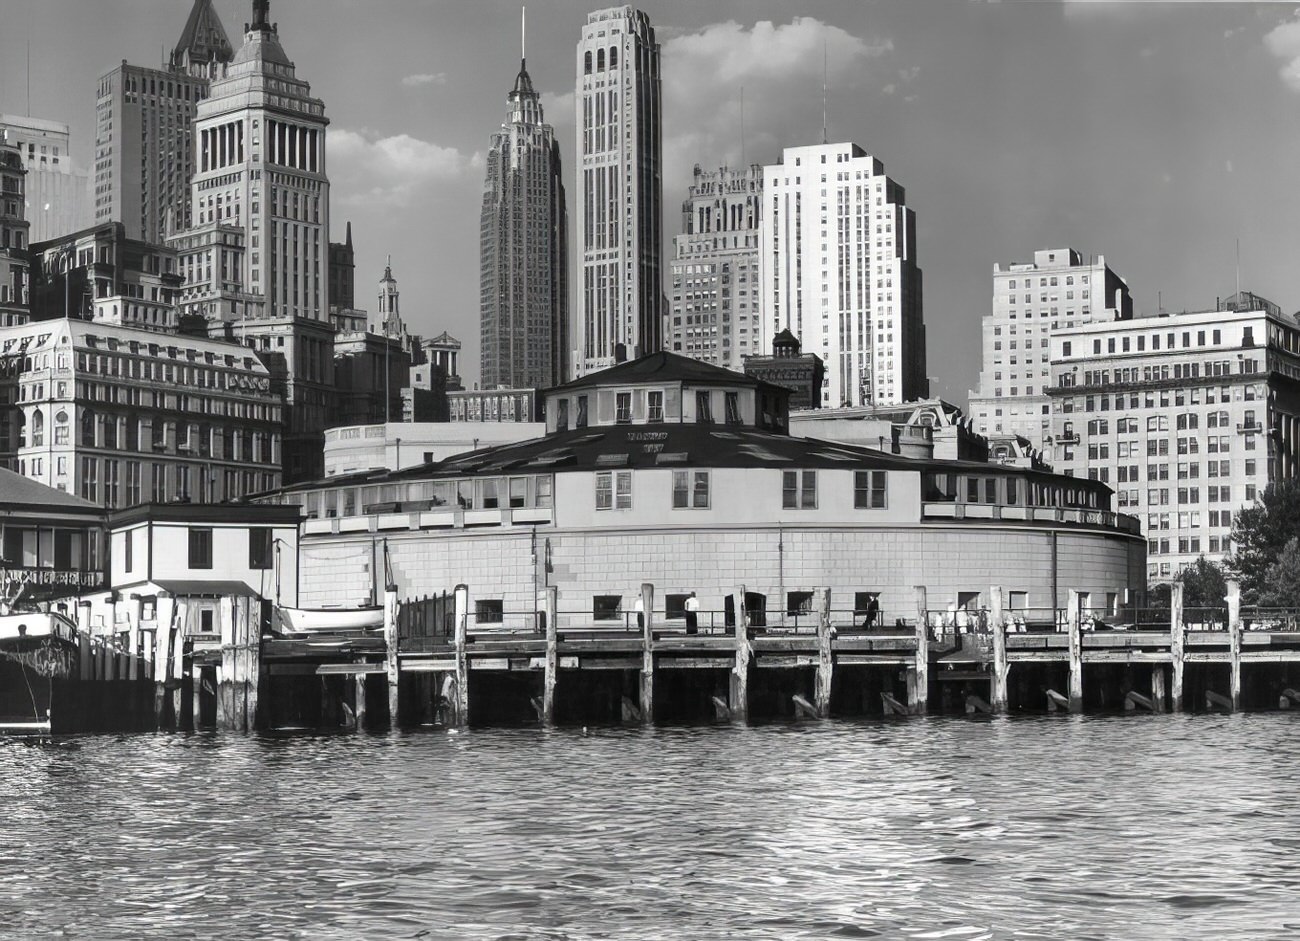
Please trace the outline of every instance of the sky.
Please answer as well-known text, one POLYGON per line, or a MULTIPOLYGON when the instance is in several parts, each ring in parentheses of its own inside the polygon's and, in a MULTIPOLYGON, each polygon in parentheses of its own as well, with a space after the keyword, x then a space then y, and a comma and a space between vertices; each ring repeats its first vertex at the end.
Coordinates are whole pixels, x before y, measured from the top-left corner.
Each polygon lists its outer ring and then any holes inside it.
MULTIPOLYGON (((1129 282, 1137 311, 1208 309, 1235 290, 1239 241, 1241 284, 1292 312, 1300 308, 1300 6, 1239 2, 1093 2, 1078 0, 642 0, 662 46, 665 238, 676 235, 693 167, 777 162, 782 147, 821 141, 823 49, 828 67, 828 137, 862 145, 903 188, 916 215, 933 392, 962 405, 979 371, 980 322, 991 310, 992 266, 1030 260, 1035 249, 1068 246, 1099 256, 1129 282)), ((387 255, 391 255, 408 329, 430 337, 446 330, 464 342, 462 377, 477 380, 479 214, 488 139, 502 121, 520 57, 520 3, 495 0, 271 0, 283 48, 326 106, 334 241, 351 220, 357 251, 357 305, 372 310, 387 255)), ((192 0, 0 0, 0 112, 27 112, 26 48, 31 47, 30 114, 70 124, 73 155, 84 167, 92 160, 96 80, 122 60, 155 65, 181 34, 192 0)), ((527 66, 559 139, 573 214, 575 47, 592 0, 533 0, 528 9, 527 66)), ((216 0, 216 7, 236 47, 252 11, 249 0, 216 0)))

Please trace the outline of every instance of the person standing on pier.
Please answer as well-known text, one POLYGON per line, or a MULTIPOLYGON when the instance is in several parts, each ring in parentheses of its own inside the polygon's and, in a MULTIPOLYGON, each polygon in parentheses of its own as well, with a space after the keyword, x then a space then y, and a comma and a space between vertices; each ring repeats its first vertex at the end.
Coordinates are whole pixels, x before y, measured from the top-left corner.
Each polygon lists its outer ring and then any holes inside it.
POLYGON ((686 599, 684 604, 686 627, 686 634, 698 634, 698 620, 699 602, 695 592, 693 590, 686 599))

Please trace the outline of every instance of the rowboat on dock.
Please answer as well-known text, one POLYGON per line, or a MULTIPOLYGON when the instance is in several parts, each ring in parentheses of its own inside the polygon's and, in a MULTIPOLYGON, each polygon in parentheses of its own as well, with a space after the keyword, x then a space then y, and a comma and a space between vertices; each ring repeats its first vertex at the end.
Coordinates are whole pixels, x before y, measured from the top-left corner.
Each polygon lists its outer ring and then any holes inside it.
POLYGON ((281 606, 277 608, 281 633, 294 635, 333 634, 354 633, 382 629, 384 612, 383 606, 365 606, 357 608, 293 608, 281 606))

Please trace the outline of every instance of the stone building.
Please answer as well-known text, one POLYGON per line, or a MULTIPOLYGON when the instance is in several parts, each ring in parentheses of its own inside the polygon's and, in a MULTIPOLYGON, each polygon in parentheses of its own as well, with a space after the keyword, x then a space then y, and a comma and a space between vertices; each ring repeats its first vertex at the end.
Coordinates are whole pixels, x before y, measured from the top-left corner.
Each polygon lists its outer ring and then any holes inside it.
POLYGON ((1117 508, 1140 519, 1148 542, 1148 577, 1151 582, 1169 581, 1200 556, 1219 562, 1232 551, 1231 532, 1236 513, 1252 504, 1270 482, 1296 476, 1300 454, 1300 324, 1252 294, 1244 299, 1230 298, 1224 310, 1143 317, 1083 325, 1056 331, 1052 338, 1052 415, 1051 460, 1059 472, 1113 486, 1117 508))
POLYGON ((56 238, 92 225, 94 220, 91 203, 91 179, 86 170, 75 165, 71 157, 71 134, 67 123, 38 118, 5 114, 0 116, 0 127, 18 148, 26 171, 26 216, 30 226, 30 241, 41 241, 56 238))
POLYGON ((0 326, 11 326, 27 322, 29 315, 29 236, 30 226, 25 217, 25 172, 19 148, 8 139, 8 132, 0 130, 0 326))
POLYGON ((770 383, 786 387, 791 391, 790 410, 821 408, 825 368, 821 358, 812 353, 802 354, 799 340, 788 330, 783 330, 773 338, 771 355, 750 354, 744 358, 743 370, 746 374, 770 383))
POLYGON ((744 357, 762 353, 761 292, 759 242, 763 182, 762 167, 754 164, 742 171, 727 168, 706 172, 696 165, 692 184, 682 208, 682 232, 674 238, 669 319, 665 332, 668 348, 681 354, 735 370, 742 369, 744 357))

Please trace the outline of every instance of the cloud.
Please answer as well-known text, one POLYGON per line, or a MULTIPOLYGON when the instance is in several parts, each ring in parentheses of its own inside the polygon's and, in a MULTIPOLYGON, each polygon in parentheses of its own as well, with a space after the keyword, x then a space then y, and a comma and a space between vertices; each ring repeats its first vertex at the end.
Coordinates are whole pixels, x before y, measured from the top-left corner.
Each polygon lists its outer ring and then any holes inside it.
POLYGON ((446 73, 420 73, 405 76, 401 81, 402 85, 408 87, 417 87, 434 84, 438 85, 442 85, 446 83, 447 77, 446 73))
POLYGON ((785 24, 762 20, 749 27, 734 21, 713 24, 696 31, 674 35, 663 43, 664 188, 670 202, 685 191, 694 164, 717 167, 744 163, 775 161, 781 146, 821 140, 823 51, 830 89, 830 124, 833 135, 849 123, 846 115, 861 116, 861 97, 883 80, 893 83, 898 91, 915 72, 878 70, 874 65, 894 51, 890 39, 861 37, 812 17, 798 17, 785 24), (744 104, 744 145, 740 134, 742 93, 744 104))
POLYGON ((353 131, 339 128, 331 130, 327 137, 327 152, 333 189, 342 205, 364 205, 369 204, 406 205, 420 189, 437 183, 462 181, 465 176, 483 168, 483 154, 468 155, 453 147, 444 147, 403 134, 383 137, 366 130, 353 131))
POLYGON ((1279 73, 1285 83, 1294 90, 1300 91, 1300 19, 1278 25, 1264 37, 1264 42, 1270 54, 1285 61, 1279 73))

